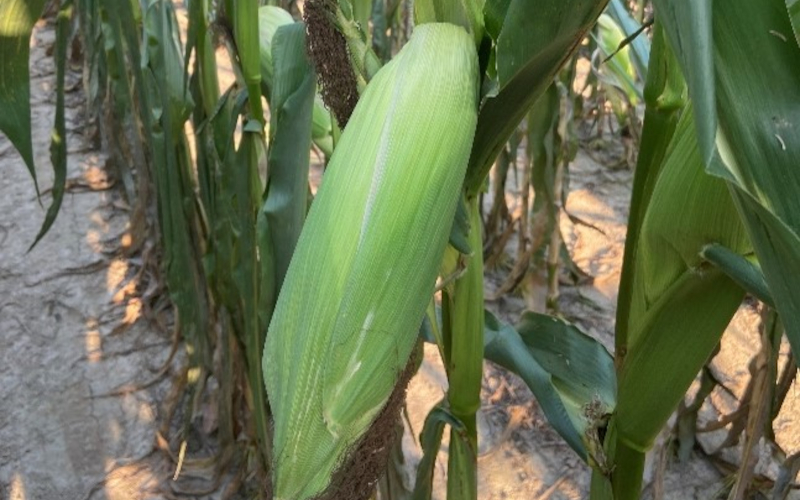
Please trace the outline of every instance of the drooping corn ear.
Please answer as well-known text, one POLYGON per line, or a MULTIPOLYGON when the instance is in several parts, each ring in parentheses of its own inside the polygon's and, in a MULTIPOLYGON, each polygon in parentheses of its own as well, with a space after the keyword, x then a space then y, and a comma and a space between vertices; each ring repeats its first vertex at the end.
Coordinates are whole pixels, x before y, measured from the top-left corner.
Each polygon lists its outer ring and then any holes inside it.
POLYGON ((264 358, 265 380, 274 416, 274 484, 276 500, 299 500, 316 497, 330 486, 331 476, 381 411, 408 359, 432 292, 462 186, 476 122, 478 91, 478 61, 473 42, 465 30, 450 24, 428 24, 418 27, 405 47, 367 86, 336 149, 305 224, 285 280, 268 333, 264 358))

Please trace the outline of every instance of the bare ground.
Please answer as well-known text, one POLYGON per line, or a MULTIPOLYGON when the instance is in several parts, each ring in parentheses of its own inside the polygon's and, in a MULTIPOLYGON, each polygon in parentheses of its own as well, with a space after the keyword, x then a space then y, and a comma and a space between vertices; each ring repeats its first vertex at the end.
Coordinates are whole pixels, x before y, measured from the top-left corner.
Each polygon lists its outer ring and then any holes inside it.
MULTIPOLYGON (((158 405, 171 383, 167 377, 149 388, 111 397, 104 394, 152 379, 168 356, 171 340, 140 319, 142 301, 134 294, 137 263, 120 257, 119 248, 127 243, 127 212, 116 188, 111 188, 105 168, 105 157, 84 135, 86 121, 80 68, 68 73, 67 117, 69 158, 67 191, 59 217, 50 232, 32 251, 26 253, 45 217, 24 164, 5 136, 0 139, 0 281, 0 498, 11 500, 100 500, 144 500, 138 486, 153 482, 154 471, 140 466, 154 449, 154 430, 160 418, 158 405)), ((35 158, 40 185, 44 190, 52 184, 48 151, 54 108, 54 67, 45 50, 55 41, 53 29, 40 22, 31 41, 32 112, 35 158)), ((51 198, 44 193, 42 203, 46 206, 51 198)))

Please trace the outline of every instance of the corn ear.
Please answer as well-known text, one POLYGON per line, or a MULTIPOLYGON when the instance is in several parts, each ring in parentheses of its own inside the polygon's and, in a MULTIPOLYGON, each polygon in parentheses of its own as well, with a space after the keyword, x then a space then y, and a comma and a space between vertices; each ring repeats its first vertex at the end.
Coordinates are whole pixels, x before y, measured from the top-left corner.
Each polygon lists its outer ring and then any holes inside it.
POLYGON ((473 41, 463 29, 449 24, 430 24, 418 27, 408 43, 392 61, 381 69, 365 90, 337 146, 301 234, 268 331, 264 360, 265 380, 274 416, 274 487, 276 500, 295 500, 316 497, 330 485, 331 476, 382 409, 408 359, 433 290, 438 268, 448 237, 465 172, 477 117, 478 63, 473 41))

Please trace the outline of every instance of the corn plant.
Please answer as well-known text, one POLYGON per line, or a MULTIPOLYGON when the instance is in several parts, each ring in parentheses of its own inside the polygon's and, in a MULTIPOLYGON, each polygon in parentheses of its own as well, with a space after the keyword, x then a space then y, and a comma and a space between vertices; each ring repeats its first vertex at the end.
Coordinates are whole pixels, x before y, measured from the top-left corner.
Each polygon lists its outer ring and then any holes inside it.
MULTIPOLYGON (((777 130, 771 137, 754 126, 760 113, 773 113, 769 119, 781 120, 776 107, 796 91, 782 86, 774 100, 765 97, 745 116, 727 109, 738 94, 756 88, 760 82, 751 75, 728 73, 737 61, 749 56, 766 61, 761 69, 781 83, 796 81, 797 45, 781 33, 791 33, 791 20, 782 1, 738 5, 731 10, 713 8, 710 3, 695 3, 692 14, 678 14, 671 2, 655 2, 657 23, 663 23, 663 31, 656 34, 645 96, 648 105, 634 189, 617 319, 616 358, 619 385, 617 409, 610 422, 606 449, 617 469, 603 480, 596 474, 592 494, 599 498, 638 498, 640 483, 644 454, 693 378, 710 354, 743 295, 747 271, 759 276, 761 271, 743 258, 755 254, 770 292, 782 289, 785 276, 770 276, 770 269, 778 260, 789 266, 788 248, 776 242, 789 238, 792 216, 782 197, 770 198, 763 186, 772 186, 782 163, 797 155, 777 130), (745 53, 732 41, 743 26, 768 33, 760 39, 761 54, 745 53), (709 242, 724 246, 734 262, 711 257, 703 250, 709 242), (686 103, 681 75, 685 75, 691 103, 686 103), (776 154, 782 161, 769 161, 776 154), (667 250, 662 241, 672 242, 667 250), (757 224, 754 213, 761 214, 757 224)), ((797 349, 792 328, 795 303, 789 295, 783 295, 787 309, 778 308, 791 344, 797 349)), ((796 179, 782 186, 791 190, 796 179)))
MULTIPOLYGON (((537 172, 551 207, 562 194, 552 150, 554 126, 563 140, 570 121, 563 98, 557 80, 605 8, 604 0, 418 0, 411 5, 394 1, 307 0, 301 22, 289 11, 252 0, 189 1, 189 28, 183 41, 171 1, 78 0, 74 5, 85 50, 90 104, 103 108, 109 128, 102 133, 140 225, 139 242, 158 235, 161 259, 158 266, 175 309, 174 327, 187 343, 185 422, 168 447, 184 447, 211 375, 216 381, 219 453, 213 459, 212 486, 228 466, 247 464, 258 475, 258 496, 286 500, 370 497, 392 447, 406 384, 417 368, 420 338, 437 344, 450 387, 427 417, 421 436, 424 452, 413 494, 415 499, 431 498, 433 467, 446 428, 450 431, 447 498, 477 499, 477 422, 483 358, 491 360, 520 375, 534 393, 550 423, 593 470, 591 499, 638 499, 646 452, 711 354, 746 292, 769 304, 762 335, 772 348, 785 330, 795 355, 800 347, 800 204, 798 103, 800 99, 800 1, 681 2, 655 0, 651 53, 638 48, 616 75, 648 75, 641 93, 646 109, 636 168, 617 310, 614 356, 565 319, 527 311, 513 327, 483 309, 484 240, 480 199, 493 164, 507 148, 521 121, 527 119, 530 156, 551 168, 537 172), (311 147, 323 152, 328 166, 315 200, 309 197, 308 178, 311 147), (236 80, 228 90, 219 87, 216 47, 226 48, 236 80)), ((33 173, 28 102, 27 43, 44 2, 0 2, 0 49, 11 56, 0 60, 0 125, 33 173)), ((63 194, 66 154, 62 80, 73 4, 64 0, 58 12, 56 113, 51 153, 56 175, 52 201, 36 243, 53 223, 63 194)), ((731 496, 741 499, 751 476, 743 467, 731 496)), ((604 19, 606 53, 622 35, 604 19)), ((628 37, 631 21, 614 1, 612 13, 628 37)), ((188 457, 183 467, 203 469, 203 457, 188 457)), ((550 252, 561 252, 562 243, 551 238, 550 252)), ((750 454, 760 435, 748 432, 750 454)), ((754 418, 765 419, 768 412, 761 406, 754 418)), ((550 235, 559 232, 550 213, 550 235)))

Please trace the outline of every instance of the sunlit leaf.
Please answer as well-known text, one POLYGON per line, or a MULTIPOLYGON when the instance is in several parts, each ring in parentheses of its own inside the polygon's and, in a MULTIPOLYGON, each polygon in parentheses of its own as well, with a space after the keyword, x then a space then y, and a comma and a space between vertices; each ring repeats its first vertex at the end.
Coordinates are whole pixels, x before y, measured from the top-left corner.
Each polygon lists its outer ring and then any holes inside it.
POLYGON ((68 40, 72 15, 72 0, 66 0, 61 4, 57 15, 55 60, 56 66, 56 100, 55 121, 51 136, 50 156, 55 175, 51 192, 53 200, 47 211, 44 221, 40 230, 30 248, 34 247, 48 231, 57 217, 64 195, 67 170, 67 154, 64 93, 65 89, 65 77, 68 40))
POLYGON ((0 54, 4 54, 0 60, 0 102, 4 111, 0 114, 0 129, 9 139, 22 156, 35 183, 36 179, 31 138, 29 57, 30 53, 30 40, 33 28, 40 16, 45 4, 45 0, 6 0, 0 3, 0 54))

